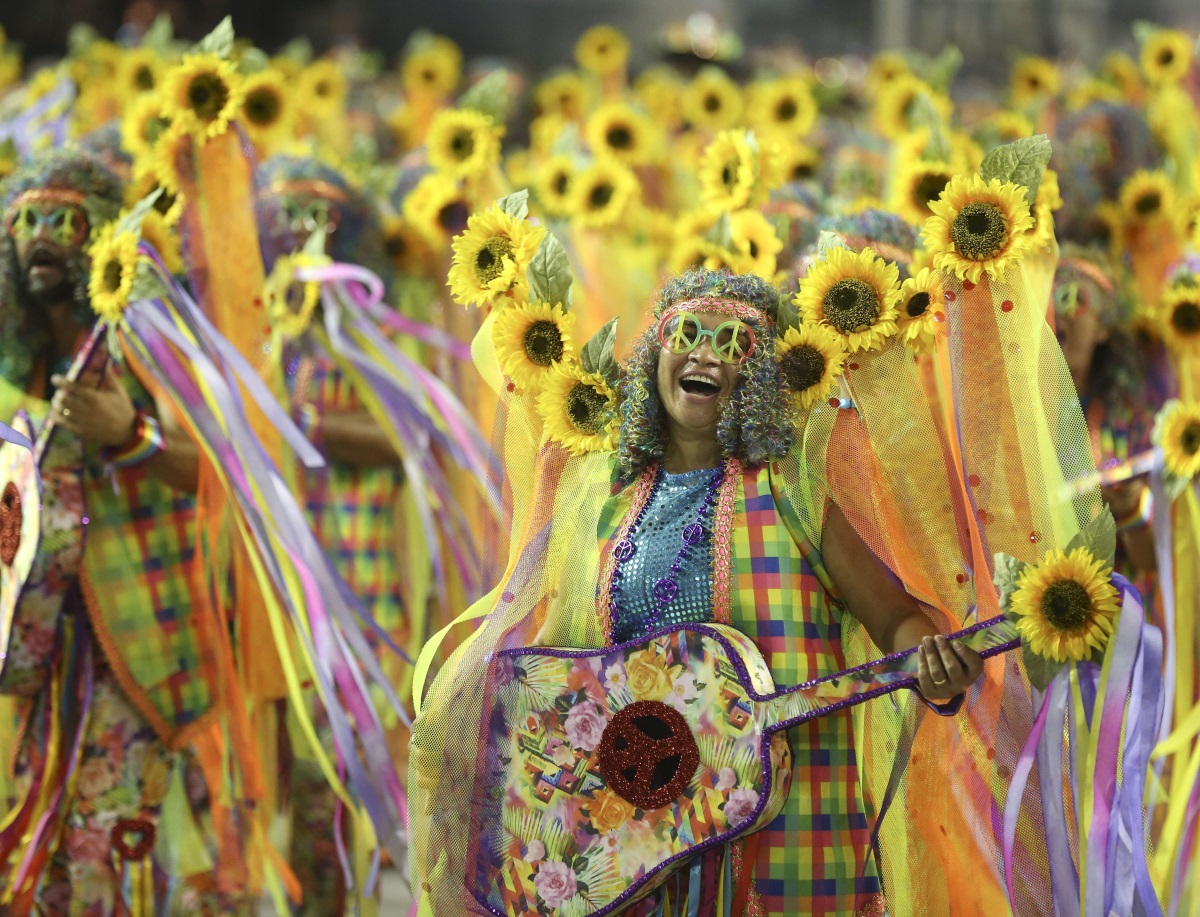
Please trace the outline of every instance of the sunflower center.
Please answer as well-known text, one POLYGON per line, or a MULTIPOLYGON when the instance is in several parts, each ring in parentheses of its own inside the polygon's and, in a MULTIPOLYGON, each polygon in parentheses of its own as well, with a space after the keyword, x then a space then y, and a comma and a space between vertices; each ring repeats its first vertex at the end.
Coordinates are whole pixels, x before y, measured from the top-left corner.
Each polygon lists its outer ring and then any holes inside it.
POLYGON ((731 160, 722 167, 721 178, 722 183, 725 188, 731 190, 736 186, 737 182, 738 164, 737 160, 731 160))
POLYGON ((792 171, 792 181, 802 181, 812 178, 814 174, 814 166, 808 163, 800 163, 795 166, 792 171))
POLYGON ((802 392, 819 383, 824 375, 826 367, 826 357, 819 349, 806 345, 799 345, 790 350, 780 359, 780 370, 787 384, 793 391, 802 392))
POLYGON ((920 291, 909 298, 906 304, 906 311, 909 316, 915 318, 925 314, 931 302, 931 298, 928 292, 920 291))
POLYGON ((592 189, 588 198, 590 206, 594 209, 599 210, 607 207, 613 197, 614 191, 613 185, 607 182, 603 182, 595 185, 592 189))
POLYGON ((1168 48, 1164 48, 1159 52, 1158 59, 1159 66, 1168 66, 1174 61, 1174 51, 1168 48))
POLYGON ((581 432, 591 435, 598 434, 602 429, 606 419, 608 400, 605 395, 586 383, 577 382, 568 393, 566 399, 566 411, 571 424, 581 432))
POLYGON ((165 117, 159 116, 155 116, 148 119, 144 124, 142 134, 147 143, 152 145, 157 142, 158 138, 170 127, 171 121, 165 117))
POLYGON ((565 172, 561 172, 555 176, 552 182, 552 186, 558 195, 563 196, 567 193, 569 186, 569 175, 565 172))
POLYGON ((403 257, 408 247, 403 234, 398 231, 387 236, 385 240, 385 253, 393 260, 399 259, 403 257))
POLYGON ((451 152, 455 158, 461 161, 467 159, 473 154, 475 147, 475 140, 471 132, 465 129, 460 129, 455 132, 451 139, 449 144, 451 152))
POLYGON ((147 91, 155 88, 155 78, 153 70, 148 65, 141 65, 136 70, 134 76, 134 83, 137 88, 142 91, 147 91))
POLYGON ((930 203, 939 197, 950 179, 943 173, 932 173, 921 176, 913 190, 913 199, 922 207, 927 208, 930 203))
POLYGON ((704 97, 703 107, 705 111, 711 114, 719 111, 722 106, 720 98, 715 94, 710 93, 704 97))
POLYGON ((526 328, 523 338, 523 344, 526 355, 531 362, 540 367, 547 368, 561 360, 564 353, 564 345, 561 333, 557 324, 551 321, 541 320, 532 323, 526 328))
POLYGON ((514 249, 510 240, 501 236, 495 236, 487 240, 479 250, 475 258, 475 272, 477 277, 482 284, 486 284, 496 279, 504 269, 504 259, 512 257, 514 249))
POLYGON ((252 123, 260 127, 268 126, 274 123, 279 116, 281 109, 281 100, 275 91, 266 87, 261 87, 248 93, 245 100, 244 108, 247 119, 252 123))
POLYGON ((624 125, 618 125, 610 128, 605 135, 608 146, 613 149, 620 150, 629 150, 633 145, 633 137, 632 133, 628 127, 624 125))
POLYGON ((161 192, 155 201, 154 206, 155 210, 164 216, 171 211, 177 200, 177 196, 159 184, 155 189, 161 192))
POLYGON ((446 204, 439 209, 437 217, 438 224, 451 235, 456 235, 462 232, 465 228, 470 215, 470 211, 466 204, 459 199, 446 204))
POLYGON ((748 252, 751 258, 757 259, 759 250, 759 246, 755 240, 751 239, 748 243, 748 252))
POLYGON ((847 278, 832 284, 823 301, 826 318, 841 334, 848 334, 870 326, 878 317, 880 304, 878 295, 871 285, 858 278, 847 278))
POLYGON ((785 122, 794 119, 797 115, 799 110, 795 99, 789 98, 783 98, 778 104, 775 111, 776 119, 781 122, 785 122))
POLYGON ((1175 306, 1171 314, 1171 325, 1180 334, 1186 336, 1193 336, 1200 332, 1200 306, 1193 302, 1182 302, 1175 306))
POLYGON ((951 238, 959 254, 965 258, 977 261, 988 260, 1001 254, 1008 243, 1009 235, 1008 227, 1003 213, 994 203, 976 201, 966 204, 955 218, 950 228, 951 238))
POLYGON ((104 289, 106 293, 114 293, 120 288, 123 274, 123 268, 121 262, 117 259, 113 258, 108 261, 104 267, 103 276, 104 289))
POLYGON ((1137 213, 1142 216, 1148 216, 1158 211, 1161 207, 1161 195, 1156 191, 1152 191, 1140 196, 1135 203, 1134 208, 1137 213))
POLYGON ((437 77, 436 72, 431 69, 424 69, 420 75, 422 80, 427 83, 434 83, 437 77))
POLYGON ((229 88, 217 74, 209 73, 200 73, 188 85, 186 94, 188 105, 199 118, 206 121, 211 121, 216 119, 229 100, 229 88))
POLYGON ((1092 609, 1092 601, 1087 589, 1074 579, 1062 579, 1053 583, 1044 590, 1041 602, 1041 610, 1047 621, 1058 630, 1076 630, 1085 624, 1092 609))
POLYGON ((1189 456, 1194 456, 1200 449, 1200 422, 1192 421, 1187 424, 1181 433, 1179 439, 1179 447, 1189 456))
POLYGON ((323 78, 314 85, 314 93, 320 97, 326 97, 330 95, 332 91, 332 85, 330 81, 323 78))

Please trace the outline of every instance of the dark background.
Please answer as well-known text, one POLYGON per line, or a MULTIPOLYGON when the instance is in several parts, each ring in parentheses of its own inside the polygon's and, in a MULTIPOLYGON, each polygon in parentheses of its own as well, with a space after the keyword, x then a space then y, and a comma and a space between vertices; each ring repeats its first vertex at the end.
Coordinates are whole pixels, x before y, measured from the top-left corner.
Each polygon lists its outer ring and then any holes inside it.
POLYGON ((738 32, 749 46, 797 45, 812 56, 853 52, 866 53, 881 47, 909 47, 932 52, 951 42, 960 46, 966 57, 964 73, 1003 75, 1015 53, 1026 52, 1080 58, 1094 65, 1107 48, 1133 48, 1129 25, 1139 18, 1200 30, 1200 0, 793 0, 428 0, 40 0, 0 0, 0 24, 25 48, 26 59, 63 53, 70 23, 87 22, 107 36, 115 36, 124 23, 150 22, 159 11, 170 11, 180 37, 199 38, 228 13, 232 15, 236 31, 270 52, 297 35, 307 35, 318 52, 338 42, 353 42, 382 51, 392 61, 412 30, 423 27, 452 37, 469 57, 504 56, 535 74, 555 65, 570 63, 573 42, 588 25, 606 21, 623 29, 633 42, 635 67, 655 59, 660 28, 697 10, 711 12, 738 32))

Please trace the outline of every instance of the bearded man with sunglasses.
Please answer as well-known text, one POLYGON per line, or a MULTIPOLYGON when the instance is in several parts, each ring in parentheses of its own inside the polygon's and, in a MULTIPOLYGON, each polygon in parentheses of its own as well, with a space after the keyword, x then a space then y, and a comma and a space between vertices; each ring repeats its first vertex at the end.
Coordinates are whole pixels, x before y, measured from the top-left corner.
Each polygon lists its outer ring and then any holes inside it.
MULTIPOLYGON (((6 420, 24 411, 34 431, 55 425, 41 464, 40 540, 33 566, 0 627, 0 698, 6 706, 0 741, 7 799, 0 800, 0 913, 6 916, 243 913, 252 905, 241 868, 216 872, 197 843, 213 837, 200 814, 221 767, 219 751, 214 758, 218 691, 211 643, 201 635, 195 608, 205 600, 201 578, 194 577, 196 449, 125 364, 97 335, 89 297, 89 242, 121 209, 122 183, 98 161, 77 150, 59 150, 33 158, 0 185, 4 232, 0 242, 0 413, 6 420), (185 790, 182 750, 205 748, 187 761, 205 760, 207 769, 190 796, 185 790), (166 805, 193 816, 159 820, 166 805), (186 866, 175 854, 183 843, 193 851, 186 866)), ((28 537, 21 518, 33 508, 6 501, 5 535, 28 537)), ((223 866, 240 857, 236 825, 226 824, 223 866)), ((19 581, 8 568, 6 594, 19 581)))

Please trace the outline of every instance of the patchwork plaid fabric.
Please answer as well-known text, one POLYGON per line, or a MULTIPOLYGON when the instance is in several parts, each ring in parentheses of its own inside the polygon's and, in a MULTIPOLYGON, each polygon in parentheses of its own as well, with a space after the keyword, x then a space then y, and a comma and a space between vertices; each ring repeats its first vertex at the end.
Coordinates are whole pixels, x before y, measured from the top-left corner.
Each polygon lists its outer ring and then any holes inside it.
MULTIPOLYGON (((118 471, 115 489, 94 448, 88 450, 85 478, 86 511, 88 515, 82 579, 89 612, 99 640, 120 683, 161 736, 167 740, 201 718, 214 704, 216 663, 200 634, 190 586, 196 539, 195 508, 192 498, 150 477, 142 466, 118 471)), ((121 376, 139 408, 152 409, 152 401, 129 372, 121 376)))
MULTIPOLYGON (((404 479, 400 469, 392 467, 358 467, 333 462, 326 468, 301 472, 305 506, 316 536, 335 566, 378 623, 392 635, 403 627, 400 562, 397 547, 401 541, 398 529, 400 517, 399 492, 404 479)), ((330 360, 315 360, 306 398, 321 415, 328 411, 353 411, 361 407, 350 383, 330 360)))

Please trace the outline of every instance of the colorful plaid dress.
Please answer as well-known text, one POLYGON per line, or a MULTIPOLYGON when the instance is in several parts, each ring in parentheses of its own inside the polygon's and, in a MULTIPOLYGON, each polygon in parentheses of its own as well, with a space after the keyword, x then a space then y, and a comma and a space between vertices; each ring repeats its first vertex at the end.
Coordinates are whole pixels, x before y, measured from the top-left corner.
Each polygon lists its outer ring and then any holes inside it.
MULTIPOLYGON (((753 640, 770 667, 776 686, 788 686, 831 674, 848 667, 841 647, 842 615, 817 551, 806 541, 781 489, 773 488, 773 471, 767 466, 742 472, 718 503, 713 532, 713 618, 731 623, 753 640)), ((877 912, 880 885, 869 848, 870 828, 862 795, 850 710, 843 710, 789 730, 794 762, 791 792, 782 813, 760 834, 753 866, 753 887, 747 901, 747 917, 818 915, 825 917, 877 912)), ((639 486, 635 484, 614 497, 603 512, 600 532, 602 557, 609 557, 639 508, 639 486)), ((654 896, 636 908, 634 913, 654 913, 658 898, 654 896)), ((604 617, 605 588, 602 584, 600 614, 604 617)))

